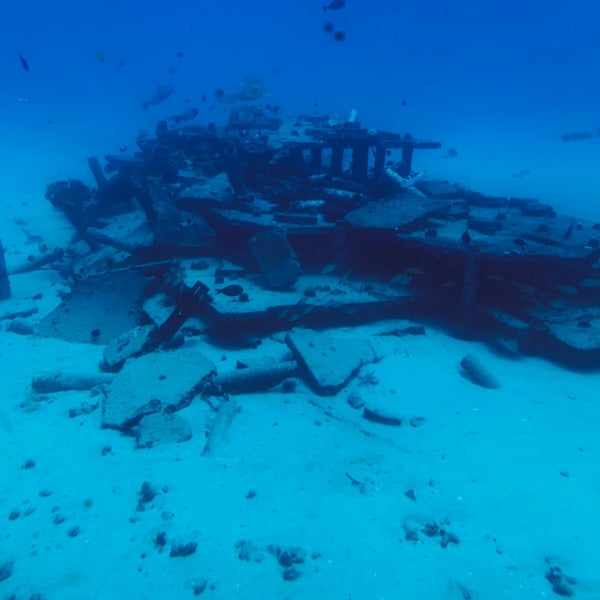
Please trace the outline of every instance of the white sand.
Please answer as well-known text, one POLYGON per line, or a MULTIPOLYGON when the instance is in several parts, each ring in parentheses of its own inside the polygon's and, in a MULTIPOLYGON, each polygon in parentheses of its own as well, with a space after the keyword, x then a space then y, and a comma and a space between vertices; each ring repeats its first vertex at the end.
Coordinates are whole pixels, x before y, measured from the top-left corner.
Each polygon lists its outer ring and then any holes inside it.
MULTIPOLYGON (((555 597, 544 577, 547 559, 577 579, 575 597, 589 599, 600 598, 599 505, 600 424, 599 375, 572 373, 531 357, 515 362, 495 356, 481 345, 452 339, 430 328, 425 335, 394 340, 384 361, 366 368, 380 381, 375 386, 358 386, 357 380, 335 398, 318 398, 301 383, 295 394, 264 393, 237 397, 242 409, 232 424, 227 445, 214 457, 201 457, 209 408, 197 400, 181 414, 194 424, 194 438, 186 443, 135 451, 133 440, 100 427, 100 410, 71 420, 68 410, 92 399, 88 392, 57 393, 33 402, 29 386, 34 372, 48 369, 89 370, 97 366, 102 348, 0 332, 0 444, 2 476, 0 480, 1 562, 13 561, 12 577, 0 583, 0 597, 26 599, 36 592, 50 600, 108 598, 184 598, 193 596, 193 583, 207 579, 205 598, 328 598, 348 600, 463 598, 486 599, 555 597), (364 395, 395 397, 404 415, 425 417, 422 427, 387 427, 366 423, 345 401, 351 388, 364 395), (456 365, 467 352, 477 354, 504 385, 498 390, 481 389, 460 376, 456 365), (263 548, 269 544, 304 547, 308 555, 297 581, 285 582, 277 560, 263 548), (458 535, 461 543, 441 548, 438 539, 420 535, 419 543, 406 542, 404 526, 447 521, 446 528, 458 535), (195 555, 174 559, 155 548, 154 539, 163 530, 170 542, 198 542, 195 555), (240 539, 251 541, 266 554, 261 563, 239 561, 235 544, 240 539), (143 512, 136 511, 140 486, 147 480, 161 491, 143 512), (362 495, 346 473, 366 484, 362 495), (66 535, 73 526, 81 527, 78 537, 66 535), (28 458, 36 462, 34 469, 21 468, 28 458), (7 518, 14 508, 21 512, 14 521, 7 518), (54 524, 56 513, 65 517, 64 523, 54 524), (403 494, 413 488, 416 502, 403 494), (254 499, 245 498, 250 489, 257 490, 254 499)), ((46 237, 50 246, 68 243, 70 228, 43 200, 44 185, 63 167, 57 155, 54 164, 40 161, 34 175, 7 163, 2 166, 3 237, 9 267, 31 252, 13 218, 23 218, 30 232, 46 237)), ((12 277, 13 298, 0 304, 1 315, 14 309, 20 299, 42 291, 45 311, 57 302, 58 279, 47 271, 12 277)), ((229 365, 242 353, 206 346, 203 352, 220 366, 224 354, 229 365)), ((381 324, 354 330, 353 335, 367 336, 381 324)), ((62 177, 81 176, 83 171, 62 173, 62 177)))

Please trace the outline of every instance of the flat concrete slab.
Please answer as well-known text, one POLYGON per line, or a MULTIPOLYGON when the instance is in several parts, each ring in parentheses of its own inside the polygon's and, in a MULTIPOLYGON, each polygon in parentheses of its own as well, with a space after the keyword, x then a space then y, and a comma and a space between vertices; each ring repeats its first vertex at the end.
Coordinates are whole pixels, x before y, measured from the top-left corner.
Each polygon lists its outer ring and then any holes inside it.
POLYGON ((334 395, 349 383, 352 378, 357 374, 362 365, 373 362, 377 359, 376 353, 368 340, 345 338, 341 338, 333 333, 322 332, 306 329, 298 329, 290 332, 286 337, 286 341, 298 362, 306 369, 308 377, 317 393, 324 395, 334 395))
POLYGON ((200 353, 197 347, 191 346, 184 347, 173 351, 156 352, 128 360, 109 386, 103 408, 102 427, 128 431, 146 415, 162 412, 167 409, 171 412, 188 406, 206 378, 215 372, 214 364, 200 353))
POLYGON ((43 337, 55 337, 70 342, 85 342, 104 343, 138 325, 143 294, 148 280, 136 273, 132 271, 109 273, 100 277, 91 277, 78 283, 70 294, 65 296, 62 303, 37 324, 36 333, 43 337))

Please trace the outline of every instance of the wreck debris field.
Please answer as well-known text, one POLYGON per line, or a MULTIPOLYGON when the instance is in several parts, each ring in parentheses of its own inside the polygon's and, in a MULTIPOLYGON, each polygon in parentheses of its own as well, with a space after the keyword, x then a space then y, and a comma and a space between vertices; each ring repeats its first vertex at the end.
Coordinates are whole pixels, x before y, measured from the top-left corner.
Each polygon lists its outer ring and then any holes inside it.
MULTIPOLYGON (((449 35, 432 9, 429 40, 416 8, 383 5, 367 14, 352 2, 336 0, 299 9, 272 2, 214 8, 182 6, 165 15, 152 4, 133 39, 117 47, 118 23, 136 23, 135 2, 104 15, 66 0, 55 15, 42 6, 25 28, 23 7, 13 8, 11 98, 0 166, 0 453, 0 520, 0 598, 52 600, 135 598, 411 599, 600 598, 597 506, 600 500, 600 207, 592 201, 598 187, 574 167, 567 188, 560 187, 568 168, 553 153, 597 147, 597 123, 546 120, 573 99, 569 90, 557 99, 522 24, 457 6, 468 31, 451 15, 458 45, 448 47, 449 35), (529 48, 537 75, 509 70, 520 62, 508 50, 492 81, 468 44, 493 63, 501 46, 493 31, 477 32, 492 19, 521 49, 529 48), (388 56, 371 26, 398 43, 437 43, 435 55, 473 60, 470 71, 447 59, 448 78, 425 49, 408 69, 409 50, 388 56), (527 125, 513 103, 522 77, 524 103, 539 97, 539 119, 557 129, 554 142, 522 150, 538 127, 533 108, 527 125), (469 136, 445 126, 430 96, 447 93, 446 121, 469 123, 469 136), (512 119, 528 132, 505 152, 502 127, 511 128, 512 119), (229 57, 239 47, 248 51, 236 61, 269 61, 259 76, 229 57), (505 104, 485 104, 487 84, 506 91, 505 104), (56 40, 59 15, 73 30, 73 39, 56 40), (407 31, 402 41, 390 24, 401 18, 407 31), (482 89, 477 92, 467 74, 478 68, 482 89), (389 115, 392 90, 401 119, 389 115), (300 40, 316 48, 299 58, 300 40), (95 29, 114 36, 99 45, 95 29), (364 70, 358 57, 369 58, 373 74, 364 70), (386 91, 371 96, 375 80, 386 91), (477 130, 489 117, 490 131, 477 130)), ((549 12, 538 27, 556 33, 559 16, 549 12)), ((574 32, 586 26, 565 9, 574 32)), ((572 58, 589 51, 574 40, 572 58)), ((557 40, 540 42, 552 56, 557 40)))

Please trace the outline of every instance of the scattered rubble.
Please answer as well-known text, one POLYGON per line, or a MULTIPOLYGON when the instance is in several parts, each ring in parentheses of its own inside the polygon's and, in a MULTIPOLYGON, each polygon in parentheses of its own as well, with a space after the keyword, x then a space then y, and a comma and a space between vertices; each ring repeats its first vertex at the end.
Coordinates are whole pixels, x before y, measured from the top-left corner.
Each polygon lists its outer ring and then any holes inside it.
MULTIPOLYGON (((207 400, 216 414, 205 439, 204 455, 217 453, 239 408, 234 396, 271 389, 293 392, 301 378, 320 396, 336 395, 356 377, 362 393, 349 393, 348 403, 370 421, 395 427, 408 419, 395 402, 361 390, 377 384, 377 375, 360 368, 380 360, 401 337, 426 333, 421 321, 439 323, 452 333, 510 349, 511 355, 536 354, 576 368, 600 368, 600 317, 595 308, 600 301, 600 224, 564 215, 534 199, 487 196, 451 182, 418 178, 412 168, 413 153, 440 148, 441 143, 362 127, 354 110, 350 119, 332 119, 325 115, 303 115, 287 120, 270 116, 253 103, 254 93, 240 95, 225 126, 194 124, 194 112, 158 121, 154 137, 140 136, 133 154, 106 155, 104 169, 96 156, 87 158, 97 187, 73 179, 51 183, 45 197, 69 219, 78 237, 66 248, 51 249, 26 230, 28 243, 37 243, 38 250, 13 272, 55 268, 69 288, 53 311, 38 319, 35 305, 0 316, 16 332, 103 346, 102 372, 36 374, 31 389, 38 394, 94 388, 102 396, 102 425, 135 436, 139 447, 190 440, 193 426, 176 413, 197 397, 207 400), (247 348, 249 354, 275 331, 286 344, 286 354, 231 370, 219 369, 201 353, 205 342, 247 348), (389 319, 398 322, 365 339, 339 336, 333 328, 389 319)), ((461 360, 462 374, 478 385, 494 389, 501 384, 475 357, 468 355, 461 360)), ((0 299, 10 296, 9 275, 0 249, 0 299)), ((94 410, 94 402, 72 409, 72 417, 94 410)), ((421 417, 409 420, 414 428, 424 423, 421 417)))
POLYGON ((577 583, 575 578, 564 573, 560 567, 552 564, 548 560, 546 561, 549 565, 545 575, 546 580, 550 583, 552 590, 556 595, 564 597, 570 597, 574 595, 574 585, 577 583))

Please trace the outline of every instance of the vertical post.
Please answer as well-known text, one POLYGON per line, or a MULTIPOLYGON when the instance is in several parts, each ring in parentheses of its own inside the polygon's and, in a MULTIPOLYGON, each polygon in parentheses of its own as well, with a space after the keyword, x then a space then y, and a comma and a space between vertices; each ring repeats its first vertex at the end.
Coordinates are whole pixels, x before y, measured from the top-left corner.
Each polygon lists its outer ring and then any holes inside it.
POLYGON ((335 143, 332 145, 331 164, 331 174, 334 176, 342 176, 343 172, 343 164, 344 148, 341 143, 335 143))
POLYGON ((376 150, 374 168, 373 180, 376 181, 380 178, 383 172, 385 165, 385 161, 387 149, 381 145, 377 145, 376 150))
POLYGON ((412 165, 413 152, 414 148, 413 144, 414 143, 410 142, 403 146, 402 151, 402 158, 399 173, 402 177, 407 178, 410 176, 412 165))
POLYGON ((354 180, 358 183, 364 184, 367 182, 368 166, 368 159, 369 145, 362 143, 357 145, 353 148, 352 161, 352 175, 354 180))
POLYGON ((0 300, 5 300, 11 297, 11 292, 10 285, 5 261, 4 250, 1 241, 0 242, 0 300))

